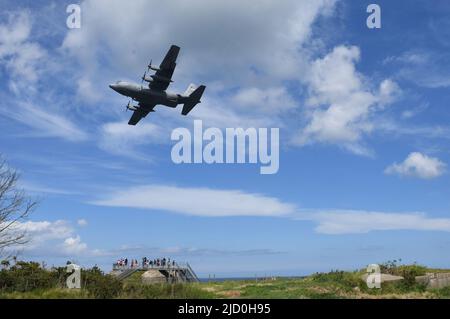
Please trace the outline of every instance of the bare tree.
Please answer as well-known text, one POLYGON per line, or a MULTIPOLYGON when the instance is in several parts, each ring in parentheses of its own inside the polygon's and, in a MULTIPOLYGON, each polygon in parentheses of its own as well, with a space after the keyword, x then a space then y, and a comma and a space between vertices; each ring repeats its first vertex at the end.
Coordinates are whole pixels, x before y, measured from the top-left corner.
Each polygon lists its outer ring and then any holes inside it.
POLYGON ((15 247, 24 244, 28 241, 25 237, 25 230, 19 226, 21 221, 24 221, 38 203, 27 197, 23 190, 20 189, 17 184, 19 177, 18 173, 7 165, 5 161, 0 159, 0 257, 7 248, 15 247))

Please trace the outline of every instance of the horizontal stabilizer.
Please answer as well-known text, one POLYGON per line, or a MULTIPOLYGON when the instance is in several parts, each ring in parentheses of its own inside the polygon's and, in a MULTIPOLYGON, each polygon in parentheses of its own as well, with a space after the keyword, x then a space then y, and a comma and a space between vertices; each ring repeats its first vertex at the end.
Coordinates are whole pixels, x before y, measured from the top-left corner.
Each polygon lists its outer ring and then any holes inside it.
POLYGON ((206 87, 202 85, 197 88, 189 95, 189 99, 188 100, 184 105, 182 111, 182 115, 187 115, 197 104, 201 102, 200 100, 206 87))

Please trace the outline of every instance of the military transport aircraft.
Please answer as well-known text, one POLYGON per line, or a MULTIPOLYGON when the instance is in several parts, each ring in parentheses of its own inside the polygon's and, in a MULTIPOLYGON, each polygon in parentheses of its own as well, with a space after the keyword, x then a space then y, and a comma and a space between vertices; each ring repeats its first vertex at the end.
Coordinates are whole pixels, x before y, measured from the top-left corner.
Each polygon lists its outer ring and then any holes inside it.
POLYGON ((171 80, 176 64, 176 60, 180 49, 178 46, 172 45, 166 55, 159 67, 153 67, 151 61, 142 78, 141 85, 138 84, 121 81, 109 85, 109 87, 121 94, 129 97, 133 100, 138 102, 137 106, 131 105, 131 99, 125 109, 134 111, 128 123, 130 125, 136 125, 142 118, 147 116, 150 112, 154 112, 155 105, 159 104, 174 108, 179 104, 184 104, 182 111, 182 115, 187 115, 199 102, 205 88, 204 84, 198 87, 191 83, 183 94, 177 94, 166 91, 170 83, 174 81, 171 80), (154 75, 146 77, 147 73, 151 70, 156 71, 154 75), (143 81, 148 82, 148 87, 143 85, 143 81))

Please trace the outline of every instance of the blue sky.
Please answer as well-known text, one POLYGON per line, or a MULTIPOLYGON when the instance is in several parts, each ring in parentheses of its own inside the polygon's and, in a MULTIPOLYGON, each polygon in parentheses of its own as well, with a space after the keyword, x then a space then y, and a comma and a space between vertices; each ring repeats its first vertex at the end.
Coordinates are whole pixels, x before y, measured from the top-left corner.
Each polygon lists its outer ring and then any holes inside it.
POLYGON ((400 258, 437 267, 449 266, 450 257, 442 253, 450 248, 449 183, 448 179, 450 116, 448 109, 449 88, 450 4, 442 1, 380 1, 382 29, 368 29, 366 8, 370 1, 265 1, 256 6, 251 2, 171 1, 165 4, 149 1, 81 1, 81 29, 66 28, 66 2, 21 2, 0 1, 0 152, 22 175, 22 188, 42 201, 27 223, 18 225, 28 231, 32 240, 21 251, 21 257, 59 265, 70 258, 85 266, 97 264, 108 270, 119 257, 166 256, 189 262, 201 276, 298 275, 333 269, 355 269, 373 263, 400 258), (202 119, 204 127, 280 127, 280 170, 274 175, 259 175, 259 164, 174 164, 171 159, 171 131, 178 127, 192 128, 194 119, 202 119), (208 86, 201 103, 186 118, 179 115, 180 110, 160 107, 135 127, 126 126, 130 113, 124 107, 128 100, 109 89, 108 84, 119 79, 137 81, 151 58, 158 64, 171 43, 182 47, 171 89, 182 93, 191 82, 208 86))

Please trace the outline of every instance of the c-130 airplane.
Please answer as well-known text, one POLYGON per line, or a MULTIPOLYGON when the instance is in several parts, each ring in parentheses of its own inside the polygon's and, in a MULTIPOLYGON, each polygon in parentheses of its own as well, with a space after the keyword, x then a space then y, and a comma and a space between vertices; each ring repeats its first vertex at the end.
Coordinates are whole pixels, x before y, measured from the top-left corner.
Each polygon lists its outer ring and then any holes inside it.
POLYGON ((142 81, 140 85, 138 84, 121 81, 109 85, 113 90, 138 102, 138 106, 132 106, 130 101, 125 109, 134 111, 128 123, 130 125, 135 125, 143 118, 147 116, 150 112, 154 112, 155 105, 159 104, 174 108, 179 104, 183 104, 182 115, 187 115, 197 104, 201 102, 200 99, 206 87, 202 85, 198 87, 191 83, 183 94, 177 94, 166 91, 170 83, 173 82, 171 79, 176 66, 176 60, 180 49, 177 45, 172 45, 166 55, 159 67, 152 66, 151 61, 147 69, 142 77, 142 81), (151 70, 156 71, 154 75, 146 77, 147 73, 151 70), (143 81, 148 82, 148 88, 143 85, 143 81))

